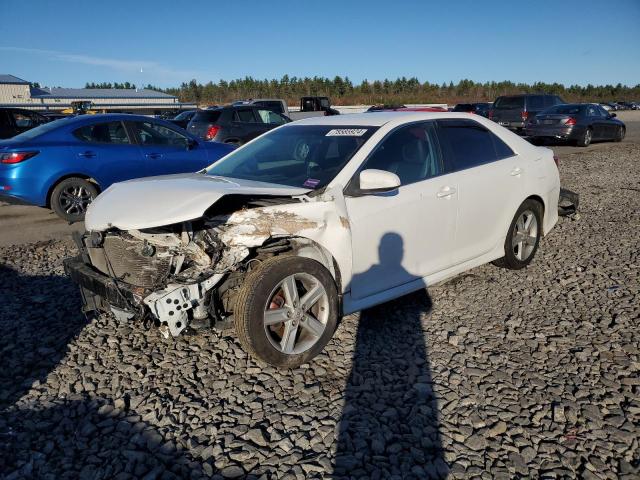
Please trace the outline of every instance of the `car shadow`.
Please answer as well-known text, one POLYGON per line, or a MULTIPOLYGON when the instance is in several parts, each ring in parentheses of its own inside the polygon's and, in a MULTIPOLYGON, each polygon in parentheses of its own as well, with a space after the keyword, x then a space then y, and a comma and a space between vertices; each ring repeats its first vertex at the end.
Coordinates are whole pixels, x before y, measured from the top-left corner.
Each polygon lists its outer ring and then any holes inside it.
MULTIPOLYGON (((425 342, 422 319, 431 312, 433 304, 426 288, 414 293, 361 312, 359 320, 351 372, 346 387, 344 407, 338 428, 338 441, 333 478, 411 478, 446 478, 449 469, 445 461, 439 427, 437 398, 434 393, 430 362, 425 342)), ((397 233, 387 233, 382 238, 379 247, 379 263, 353 278, 352 285, 362 282, 374 282, 393 271, 404 270, 401 264, 404 252, 403 240, 397 233)), ((420 278, 405 271, 401 274, 411 281, 420 278)))

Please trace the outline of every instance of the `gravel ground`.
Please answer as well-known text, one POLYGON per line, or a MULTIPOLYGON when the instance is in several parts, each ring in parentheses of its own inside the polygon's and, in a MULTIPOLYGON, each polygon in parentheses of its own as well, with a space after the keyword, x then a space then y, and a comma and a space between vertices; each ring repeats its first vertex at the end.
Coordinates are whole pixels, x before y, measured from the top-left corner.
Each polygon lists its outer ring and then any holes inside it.
POLYGON ((215 332, 172 341, 104 316, 87 324, 79 312, 78 292, 62 274, 61 260, 75 251, 69 242, 55 242, 0 248, 0 365, 0 477, 49 479, 292 478, 513 478, 638 478, 640 465, 640 367, 638 334, 640 274, 640 145, 626 144, 562 157, 563 185, 582 194, 579 218, 563 219, 542 245, 532 266, 514 273, 485 265, 443 284, 343 320, 327 350, 310 365, 286 373, 263 367, 248 358, 233 338, 215 332))

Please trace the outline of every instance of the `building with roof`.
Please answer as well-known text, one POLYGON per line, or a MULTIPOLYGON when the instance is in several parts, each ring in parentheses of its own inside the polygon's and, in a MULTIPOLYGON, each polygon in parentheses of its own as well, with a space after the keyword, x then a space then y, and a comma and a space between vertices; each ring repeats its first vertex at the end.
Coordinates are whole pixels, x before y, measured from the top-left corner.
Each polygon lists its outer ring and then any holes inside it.
POLYGON ((158 91, 146 89, 97 89, 75 88, 42 88, 34 87, 30 82, 8 74, 0 74, 0 107, 17 107, 43 111, 60 111, 71 107, 72 102, 83 101, 91 101, 93 110, 109 112, 152 114, 158 115, 168 111, 172 111, 197 108, 195 104, 179 102, 177 97, 158 91))

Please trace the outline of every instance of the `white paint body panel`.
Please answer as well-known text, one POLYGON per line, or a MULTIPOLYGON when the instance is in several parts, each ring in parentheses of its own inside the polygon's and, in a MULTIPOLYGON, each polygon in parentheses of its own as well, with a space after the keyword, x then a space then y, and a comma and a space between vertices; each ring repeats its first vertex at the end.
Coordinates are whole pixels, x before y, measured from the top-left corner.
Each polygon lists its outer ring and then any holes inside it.
MULTIPOLYGON (((384 112, 313 118, 298 121, 294 125, 374 126, 379 128, 328 185, 325 194, 301 201, 295 198, 288 204, 236 212, 230 216, 227 243, 250 248, 260 245, 269 238, 286 236, 306 239, 320 246, 337 267, 343 295, 343 312, 349 313, 381 303, 440 281, 503 256, 505 237, 516 210, 525 199, 531 196, 542 198, 545 208, 543 231, 546 235, 558 220, 557 207, 560 184, 559 175, 550 150, 532 145, 513 133, 482 117, 466 113, 414 112, 384 112), (396 127, 415 121, 437 120, 441 118, 469 118, 483 125, 508 144, 515 153, 514 157, 400 187, 395 192, 357 197, 343 197, 343 190, 368 156, 383 138, 396 127), (292 214, 301 227, 294 232, 280 220, 292 214), (379 249, 381 242, 390 242, 391 248, 379 249), (259 230, 253 222, 262 222, 259 230)), ((116 228, 124 230, 151 228, 196 219, 226 194, 301 196, 309 190, 262 183, 209 177, 202 174, 188 174, 142 179, 116 184, 101 194, 89 208, 85 222, 89 231, 116 228)))
POLYGON ((197 173, 142 178, 114 184, 98 196, 89 206, 85 220, 85 225, 88 231, 116 228, 126 230, 151 228, 196 219, 202 216, 206 210, 223 196, 231 194, 260 195, 302 195, 309 190, 264 183, 233 179, 222 179, 197 173))

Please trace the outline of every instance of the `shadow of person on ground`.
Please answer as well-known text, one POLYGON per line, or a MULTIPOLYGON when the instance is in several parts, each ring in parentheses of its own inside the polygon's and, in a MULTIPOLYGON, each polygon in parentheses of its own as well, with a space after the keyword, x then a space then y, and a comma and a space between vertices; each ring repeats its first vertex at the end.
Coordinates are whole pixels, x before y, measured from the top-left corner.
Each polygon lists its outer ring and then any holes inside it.
MULTIPOLYGON (((339 426, 334 478, 445 478, 448 472, 439 431, 437 400, 434 395, 430 367, 420 318, 431 311, 432 303, 426 288, 417 292, 373 308, 363 311, 360 315, 352 367, 345 394, 345 403, 339 426)), ((379 247, 379 263, 353 279, 352 285, 361 280, 372 281, 399 269, 411 280, 421 278, 407 273, 401 265, 404 254, 403 239, 396 233, 387 233, 382 238, 379 247)))

